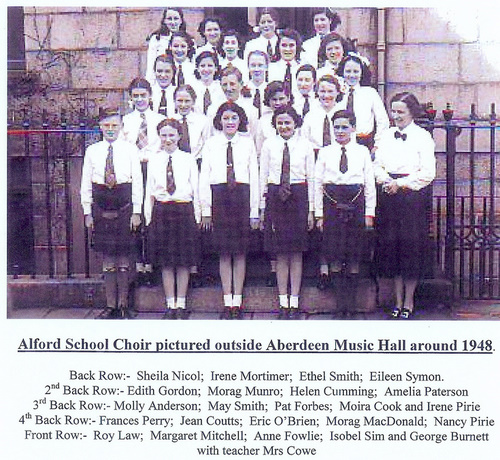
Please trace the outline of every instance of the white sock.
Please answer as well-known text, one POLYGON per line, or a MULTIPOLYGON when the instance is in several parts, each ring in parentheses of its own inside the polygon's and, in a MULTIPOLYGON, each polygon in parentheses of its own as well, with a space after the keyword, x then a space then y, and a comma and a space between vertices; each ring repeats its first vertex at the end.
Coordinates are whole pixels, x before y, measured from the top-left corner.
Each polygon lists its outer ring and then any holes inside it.
POLYGON ((144 265, 144 272, 148 273, 152 273, 153 271, 153 269, 152 264, 148 263, 147 263, 145 264, 144 265))
POLYGON ((175 309, 176 307, 175 302, 175 298, 173 297, 171 298, 166 298, 166 302, 168 310, 169 309, 175 309))
POLYGON ((185 309, 186 307, 186 298, 184 297, 178 297, 176 303, 177 309, 185 309))
POLYGON ((279 295, 279 302, 280 308, 287 308, 289 307, 288 302, 288 295, 284 294, 286 295, 279 295))
POLYGON ((320 271, 321 275, 328 275, 328 265, 326 264, 321 264, 320 267, 320 271))
POLYGON ((143 273, 145 271, 144 264, 139 262, 137 262, 136 265, 136 272, 139 273, 143 273))
POLYGON ((232 307, 233 305, 233 298, 232 294, 227 294, 229 295, 224 295, 224 306, 227 307, 232 307))
POLYGON ((242 295, 233 295, 233 307, 241 307, 242 301, 242 295))
POLYGON ((298 308, 299 304, 299 296, 297 295, 291 295, 290 298, 290 308, 298 308))

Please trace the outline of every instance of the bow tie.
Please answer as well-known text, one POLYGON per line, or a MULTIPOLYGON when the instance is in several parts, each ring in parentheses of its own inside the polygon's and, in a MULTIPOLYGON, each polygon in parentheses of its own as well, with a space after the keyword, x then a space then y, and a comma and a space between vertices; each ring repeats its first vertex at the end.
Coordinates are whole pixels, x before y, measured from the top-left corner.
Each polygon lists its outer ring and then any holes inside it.
POLYGON ((398 131, 395 131, 394 135, 395 139, 397 139, 401 138, 402 141, 405 141, 407 139, 407 135, 406 133, 402 133, 398 131))

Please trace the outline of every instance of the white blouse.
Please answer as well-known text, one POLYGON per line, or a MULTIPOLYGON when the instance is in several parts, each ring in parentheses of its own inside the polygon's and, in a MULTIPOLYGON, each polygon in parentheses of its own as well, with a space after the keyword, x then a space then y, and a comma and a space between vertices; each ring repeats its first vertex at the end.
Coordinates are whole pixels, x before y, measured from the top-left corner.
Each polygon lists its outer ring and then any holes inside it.
MULTIPOLYGON (((200 176, 200 198, 203 216, 211 216, 212 201, 211 184, 223 184, 227 183, 227 147, 229 141, 223 133, 218 131, 216 134, 208 139, 202 151, 203 158, 200 176)), ((256 152, 253 139, 250 137, 238 132, 231 140, 233 159, 233 165, 236 182, 250 185, 250 218, 258 218, 259 196, 259 176, 256 152)))
MULTIPOLYGON (((353 108, 356 119, 356 134, 370 134, 376 127, 375 140, 377 147, 382 132, 390 127, 388 115, 381 97, 375 89, 369 86, 365 86, 355 85, 353 95, 353 108)), ((343 98, 338 105, 338 110, 347 108, 348 93, 348 89, 343 98)))
POLYGON ((193 202, 196 222, 201 223, 201 210, 199 201, 198 186, 198 167, 192 155, 177 148, 171 155, 163 149, 148 162, 148 171, 144 204, 144 213, 146 226, 151 222, 152 210, 155 201, 166 202, 172 201, 177 202, 193 202), (167 184, 166 173, 170 155, 172 158, 172 167, 175 184, 175 191, 171 196, 167 191, 167 184))
POLYGON ((383 184, 391 180, 389 174, 407 174, 407 176, 399 178, 396 181, 399 187, 406 187, 412 190, 419 190, 431 183, 436 176, 436 162, 434 152, 435 145, 430 133, 413 122, 401 131, 394 127, 389 129, 382 133, 379 145, 375 155, 374 167, 377 183, 383 184), (395 137, 396 132, 406 135, 406 141, 395 137))
MULTIPOLYGON (((201 113, 191 111, 186 117, 188 128, 190 141, 191 153, 194 156, 195 160, 201 158, 201 151, 206 141, 211 134, 211 127, 209 118, 201 113)), ((179 114, 175 114, 174 118, 178 120, 182 123, 183 117, 179 114)))
MULTIPOLYGON (((307 182, 308 188, 309 210, 314 211, 314 154, 313 145, 306 139, 295 133, 287 142, 290 154, 290 184, 294 184, 307 182)), ((260 179, 261 189, 260 208, 265 209, 265 198, 269 184, 279 185, 281 180, 281 176, 285 139, 278 135, 274 135, 266 140, 263 145, 260 161, 260 179)))

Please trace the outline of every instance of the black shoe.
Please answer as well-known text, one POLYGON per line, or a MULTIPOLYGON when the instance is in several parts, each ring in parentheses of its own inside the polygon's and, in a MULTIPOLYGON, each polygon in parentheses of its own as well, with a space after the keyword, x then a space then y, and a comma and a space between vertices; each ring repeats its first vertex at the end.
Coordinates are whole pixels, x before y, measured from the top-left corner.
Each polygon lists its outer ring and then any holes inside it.
POLYGON ((121 313, 120 309, 116 308, 107 308, 97 317, 100 319, 121 319, 121 313))
POLYGON ((230 312, 231 318, 234 319, 242 319, 243 317, 243 309, 240 307, 231 307, 230 312))
POLYGON ((228 320, 232 319, 232 307, 224 307, 224 310, 222 314, 221 315, 221 319, 225 319, 228 320))
POLYGON ((395 319, 400 317, 402 313, 402 311, 399 307, 395 307, 392 309, 391 316, 392 318, 396 318, 395 319))
POLYGON ((122 319, 134 319, 137 317, 137 313, 134 309, 130 308, 123 308, 123 307, 119 309, 120 313, 122 319))
POLYGON ((190 311, 184 308, 182 308, 178 310, 179 315, 178 315, 180 319, 184 320, 188 319, 190 315, 190 311))
POLYGON ((291 319, 298 319, 300 314, 300 312, 298 308, 289 308, 288 314, 288 318, 291 319))
POLYGON ((409 319, 412 315, 412 311, 406 308, 403 308, 401 311, 400 317, 403 319, 409 319))
POLYGON ((317 284, 317 288, 322 291, 327 289, 330 285, 330 279, 328 275, 329 274, 320 274, 317 284))
POLYGON ((276 272, 270 272, 266 280, 266 286, 269 287, 273 287, 277 286, 277 281, 276 272))

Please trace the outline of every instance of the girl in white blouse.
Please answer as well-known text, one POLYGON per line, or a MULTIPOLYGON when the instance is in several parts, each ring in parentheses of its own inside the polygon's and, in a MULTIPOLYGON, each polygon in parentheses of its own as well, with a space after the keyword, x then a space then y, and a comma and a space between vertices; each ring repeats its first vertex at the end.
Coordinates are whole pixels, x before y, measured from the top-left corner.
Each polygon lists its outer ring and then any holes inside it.
POLYGON ((212 230, 214 250, 219 253, 219 263, 226 313, 228 318, 240 317, 242 313, 242 296, 246 267, 246 253, 249 243, 249 228, 257 229, 259 224, 258 214, 259 190, 257 158, 253 139, 245 134, 248 122, 244 109, 233 102, 226 102, 220 106, 214 119, 215 135, 208 139, 202 152, 203 158, 200 179, 200 197, 202 205, 202 228, 206 231, 212 230))
POLYGON ((163 12, 160 28, 151 34, 148 38, 147 63, 146 68, 146 79, 151 82, 154 80, 154 64, 157 56, 164 54, 169 47, 173 32, 186 31, 186 26, 181 8, 167 7, 163 12))
POLYGON ((377 258, 379 275, 393 278, 395 283, 396 303, 392 313, 393 317, 409 318, 414 311, 414 295, 418 280, 427 273, 431 265, 429 231, 431 190, 429 186, 435 177, 436 169, 434 150, 434 141, 428 132, 415 124, 414 119, 421 115, 421 107, 416 97, 412 93, 404 92, 395 95, 391 100, 391 114, 396 126, 382 133, 374 164, 377 184, 381 187, 378 204, 378 237, 377 258))
POLYGON ((145 221, 149 232, 149 252, 154 263, 162 268, 162 277, 166 303, 166 312, 164 317, 168 319, 176 319, 178 311, 183 319, 187 317, 186 300, 189 278, 189 268, 199 262, 200 252, 200 243, 199 226, 201 219, 201 211, 198 195, 198 168, 192 154, 179 149, 178 144, 182 137, 182 127, 178 120, 166 119, 159 124, 157 129, 161 142, 161 150, 149 161, 144 208, 145 221))
POLYGON ((266 251, 276 256, 277 260, 276 270, 279 295, 280 315, 298 312, 303 263, 302 255, 308 248, 308 233, 314 226, 314 199, 313 195, 314 187, 313 179, 314 161, 313 145, 306 139, 296 134, 302 120, 293 107, 289 105, 276 109, 271 121, 278 134, 268 138, 264 143, 261 155, 260 170, 261 196, 260 206, 261 210, 261 222, 264 227, 264 243, 266 251), (288 283, 290 279, 290 298, 288 298, 288 283))
POLYGON ((356 132, 357 142, 368 147, 373 156, 382 132, 389 128, 389 119, 382 100, 377 91, 371 86, 371 73, 369 69, 369 61, 364 57, 350 52, 340 63, 336 72, 343 78, 346 85, 346 91, 339 107, 345 109, 353 111, 357 119, 356 132))

